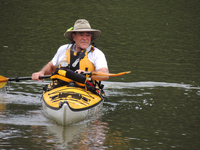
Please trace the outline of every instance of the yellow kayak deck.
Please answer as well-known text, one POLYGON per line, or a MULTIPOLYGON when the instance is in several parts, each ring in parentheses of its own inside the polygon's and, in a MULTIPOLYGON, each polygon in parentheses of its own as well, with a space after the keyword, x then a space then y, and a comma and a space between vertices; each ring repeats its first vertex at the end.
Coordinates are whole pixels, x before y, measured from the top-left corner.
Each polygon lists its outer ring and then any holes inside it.
POLYGON ((103 98, 96 94, 93 94, 93 93, 82 88, 76 87, 72 87, 62 86, 57 88, 56 88, 46 92, 43 92, 43 100, 46 105, 51 108, 57 110, 61 108, 63 103, 67 103, 69 106, 71 110, 76 111, 88 109, 97 105, 104 100, 103 99, 103 98))

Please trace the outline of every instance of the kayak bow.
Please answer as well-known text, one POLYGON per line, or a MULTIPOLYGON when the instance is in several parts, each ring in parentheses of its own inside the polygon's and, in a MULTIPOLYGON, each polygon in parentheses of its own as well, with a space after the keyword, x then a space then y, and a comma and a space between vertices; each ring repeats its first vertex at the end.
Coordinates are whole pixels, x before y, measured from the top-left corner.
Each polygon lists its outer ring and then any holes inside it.
POLYGON ((46 114, 61 125, 65 125, 83 120, 89 118, 101 110, 104 100, 105 97, 93 93, 82 88, 78 87, 61 86, 61 87, 56 88, 49 91, 43 92, 43 109, 45 113, 46 114))

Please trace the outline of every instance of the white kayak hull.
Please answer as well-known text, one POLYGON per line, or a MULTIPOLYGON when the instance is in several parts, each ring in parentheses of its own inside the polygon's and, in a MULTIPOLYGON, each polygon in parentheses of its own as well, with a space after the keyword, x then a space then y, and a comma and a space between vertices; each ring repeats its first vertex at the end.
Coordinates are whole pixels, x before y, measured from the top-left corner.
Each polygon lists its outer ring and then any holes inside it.
POLYGON ((43 92, 43 105, 42 103, 43 109, 45 114, 57 122, 62 125, 66 125, 86 119, 91 118, 89 117, 93 116, 102 109, 103 104, 104 100, 105 97, 100 94, 96 93, 93 93, 84 89, 85 88, 76 87, 60 86, 62 87, 55 88, 51 90, 43 92))
POLYGON ((75 111, 70 109, 69 105, 66 103, 65 102, 61 108, 57 110, 47 107, 47 105, 43 102, 42 106, 45 113, 47 115, 58 123, 62 125, 66 125, 77 122, 81 121, 85 119, 87 119, 93 116, 99 112, 102 109, 103 105, 103 99, 99 104, 93 107, 89 108, 85 110, 75 111))

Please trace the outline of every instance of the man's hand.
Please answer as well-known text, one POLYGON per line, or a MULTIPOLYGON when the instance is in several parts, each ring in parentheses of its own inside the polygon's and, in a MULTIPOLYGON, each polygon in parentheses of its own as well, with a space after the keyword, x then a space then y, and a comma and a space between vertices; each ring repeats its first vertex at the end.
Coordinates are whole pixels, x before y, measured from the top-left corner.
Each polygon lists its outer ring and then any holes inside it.
MULTIPOLYGON (((39 81, 37 80, 41 80, 39 78, 40 76, 44 76, 45 75, 41 72, 35 72, 37 73, 33 73, 32 76, 32 80, 39 81)), ((45 79, 42 79, 42 83, 44 80, 45 79)))
POLYGON ((90 73, 79 69, 74 72, 80 74, 86 73, 90 73))
MULTIPOLYGON (((47 75, 51 75, 55 69, 55 66, 54 68, 53 64, 51 60, 48 64, 47 62, 47 65, 46 65, 38 72, 33 73, 32 76, 32 80, 36 80, 36 81, 40 80, 39 77, 42 76, 47 75)), ((44 79, 41 80, 44 81, 44 79)))

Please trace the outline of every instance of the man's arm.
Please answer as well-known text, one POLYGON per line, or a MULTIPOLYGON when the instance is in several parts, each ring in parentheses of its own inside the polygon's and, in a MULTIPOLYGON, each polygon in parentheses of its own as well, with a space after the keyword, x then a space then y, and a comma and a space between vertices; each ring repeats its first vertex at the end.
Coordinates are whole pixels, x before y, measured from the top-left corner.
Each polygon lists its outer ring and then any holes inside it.
MULTIPOLYGON (((93 75, 90 77, 94 80, 100 81, 104 80, 108 80, 109 78, 109 76, 103 76, 93 75)), ((97 71, 95 72, 109 73, 108 69, 103 67, 104 68, 101 68, 97 71)), ((85 71, 79 69, 74 72, 81 74, 83 72, 85 72, 85 71)), ((86 72, 87 73, 87 70, 86 72)))
MULTIPOLYGON (((91 78, 98 81, 107 80, 109 79, 109 76, 101 76, 93 75, 91 78)), ((101 68, 96 72, 109 73, 108 69, 106 68, 101 68)))
POLYGON ((39 80, 39 76, 50 75, 55 71, 55 67, 53 65, 52 61, 51 61, 43 67, 39 72, 36 72, 32 74, 32 80, 39 80))

